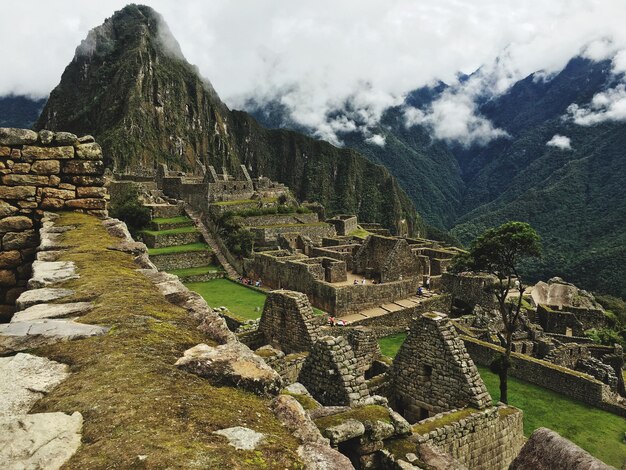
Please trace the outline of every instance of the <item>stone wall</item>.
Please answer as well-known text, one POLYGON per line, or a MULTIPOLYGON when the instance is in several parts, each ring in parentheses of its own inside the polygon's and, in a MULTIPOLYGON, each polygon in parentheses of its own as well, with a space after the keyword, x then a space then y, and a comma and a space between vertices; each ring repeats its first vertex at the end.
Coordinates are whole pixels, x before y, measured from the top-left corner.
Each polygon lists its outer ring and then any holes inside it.
MULTIPOLYGON (((622 416, 626 417, 626 407, 618 406, 610 399, 610 390, 608 386, 587 374, 571 370, 546 361, 533 358, 529 356, 517 353, 511 353, 511 367, 509 371, 510 375, 540 386, 599 408, 608 410, 622 416)), ((488 366, 504 351, 502 347, 484 342, 468 336, 462 336, 466 348, 473 361, 478 364, 488 366)))
POLYGON ((460 274, 444 273, 442 276, 442 284, 441 289, 445 292, 450 294, 452 305, 459 313, 472 313, 475 307, 479 306, 488 311, 497 308, 497 302, 493 293, 489 291, 489 287, 495 282, 495 277, 490 275, 469 273, 460 274))
POLYGON ((266 343, 288 354, 311 350, 319 335, 319 326, 315 320, 312 308, 305 294, 298 292, 283 290, 277 290, 270 293, 267 297, 259 325, 259 331, 263 334, 266 343))
POLYGON ((414 254, 406 240, 376 235, 370 235, 355 253, 353 261, 353 271, 358 274, 362 274, 379 282, 389 282, 411 277, 417 277, 421 279, 422 269, 418 256, 414 254))
POLYGON ((79 138, 72 134, 64 132, 55 133, 44 130, 37 133, 32 130, 0 128, 0 171, 2 183, 0 187, 0 320, 9 320, 14 310, 15 299, 24 291, 31 272, 30 267, 34 259, 39 240, 37 230, 44 210, 67 210, 85 212, 102 217, 106 215, 107 192, 104 187, 102 153, 100 146, 89 136, 79 138))
POLYGON ((347 340, 341 336, 335 338, 330 335, 319 339, 314 345, 301 370, 298 381, 303 384, 315 399, 326 406, 351 405, 358 404, 369 395, 363 375, 358 372, 357 360, 347 340))
POLYGON ((149 256, 151 260, 160 271, 167 271, 197 267, 201 259, 204 266, 205 265, 216 264, 215 254, 208 250, 203 251, 185 252, 154 255, 149 256))
POLYGON ((304 214, 295 213, 293 214, 272 214, 243 217, 243 225, 252 227, 257 226, 283 225, 288 224, 300 224, 315 223, 319 222, 317 213, 302 213, 304 214))
POLYGON ((537 308, 536 321, 544 330, 545 332, 571 336, 584 336, 585 331, 592 328, 600 328, 606 326, 606 317, 603 312, 599 310, 570 307, 564 307, 560 309, 546 305, 539 305, 537 308))
POLYGON ((320 243, 323 237, 331 237, 336 234, 333 226, 322 222, 317 223, 297 224, 274 225, 250 227, 250 230, 253 234, 257 242, 262 243, 266 243, 276 241, 278 236, 289 233, 297 233, 308 237, 316 243, 320 243))
POLYGON ((337 234, 341 236, 345 236, 357 230, 358 226, 357 217, 353 215, 337 215, 331 219, 326 221, 331 224, 336 228, 337 234))
POLYGON ((523 412, 510 406, 492 407, 467 415, 463 411, 447 413, 448 417, 459 415, 463 417, 451 422, 447 421, 444 426, 436 427, 436 423, 447 415, 440 415, 418 424, 415 428, 415 432, 419 434, 420 428, 426 424, 434 429, 418 437, 417 442, 422 443, 429 443, 437 446, 471 470, 505 470, 519 452, 524 442, 523 427, 523 412))
POLYGON ((491 398, 472 360, 466 350, 452 323, 446 315, 435 312, 421 314, 413 321, 409 334, 398 352, 390 371, 392 402, 397 410, 410 422, 415 422, 432 414, 470 406, 481 410, 491 405, 491 398))
POLYGON ((377 360, 381 355, 380 349, 374 332, 367 328, 363 327, 355 327, 344 330, 344 335, 348 341, 354 353, 357 363, 357 368, 360 374, 365 374, 372 366, 373 361, 377 360))

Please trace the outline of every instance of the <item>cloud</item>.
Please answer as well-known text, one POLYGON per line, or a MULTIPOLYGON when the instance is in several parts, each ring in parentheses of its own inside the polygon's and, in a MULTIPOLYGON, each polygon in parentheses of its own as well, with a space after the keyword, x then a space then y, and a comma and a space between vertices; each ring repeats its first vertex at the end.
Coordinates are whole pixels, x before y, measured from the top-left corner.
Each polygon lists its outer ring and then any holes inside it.
POLYGON ((506 132, 493 126, 489 120, 477 114, 476 104, 471 94, 462 92, 445 92, 442 97, 435 101, 426 112, 413 107, 406 107, 405 112, 405 122, 408 127, 415 125, 422 125, 428 127, 435 138, 453 143, 458 143, 466 147, 474 144, 483 145, 496 138, 509 136, 506 132))
POLYGON ((571 138, 557 134, 555 134, 545 145, 550 146, 556 147, 562 150, 572 150, 571 143, 571 138))
MULTIPOLYGON (((260 103, 278 99, 297 123, 311 129, 318 136, 337 143, 341 128, 353 126, 367 136, 386 108, 401 103, 407 92, 438 80, 455 85, 458 72, 471 73, 480 67, 494 72, 488 90, 500 94, 515 81, 540 69, 549 74, 559 70, 588 43, 587 54, 602 54, 605 48, 626 49, 626 30, 623 26, 626 4, 623 0, 529 0, 522 2, 515 0, 397 0, 390 2, 367 0, 325 0, 295 2, 291 0, 184 0, 184 6, 173 0, 145 0, 163 15, 187 60, 197 65, 201 74, 209 79, 224 102, 232 108, 243 108, 252 96, 260 103), (346 109, 345 120, 337 117, 336 109, 346 109)), ((74 51, 90 30, 125 4, 128 0, 102 0, 98 2, 77 2, 73 0, 6 0, 2 6, 3 19, 16 20, 13 27, 0 29, 0 63, 6 65, 0 77, 0 94, 15 93, 45 96, 57 84, 65 66, 71 61, 74 51)), ((450 97, 440 111, 455 117, 452 130, 439 129, 442 135, 459 135, 459 127, 481 139, 495 132, 477 116, 461 119, 471 107, 464 97, 450 97)))
POLYGON ((365 139, 368 143, 379 146, 380 147, 384 147, 386 142, 386 140, 385 136, 378 134, 373 134, 373 135, 365 139))
POLYGON ((582 107, 574 103, 568 107, 568 114, 574 123, 583 126, 591 126, 606 121, 622 121, 626 120, 626 87, 623 83, 604 92, 599 93, 594 96, 588 106, 582 107))

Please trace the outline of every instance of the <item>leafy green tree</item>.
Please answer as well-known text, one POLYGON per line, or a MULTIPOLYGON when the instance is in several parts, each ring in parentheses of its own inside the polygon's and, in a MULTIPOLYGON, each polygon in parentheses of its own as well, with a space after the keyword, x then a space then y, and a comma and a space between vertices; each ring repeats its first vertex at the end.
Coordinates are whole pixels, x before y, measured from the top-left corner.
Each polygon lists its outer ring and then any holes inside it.
POLYGON ((512 336, 522 308, 522 300, 526 287, 523 283, 519 271, 520 262, 524 259, 534 257, 540 257, 541 253, 540 237, 528 223, 518 222, 507 222, 499 227, 488 229, 472 242, 469 252, 457 256, 452 264, 455 271, 469 270, 484 272, 494 275, 497 279, 491 288, 497 300, 503 323, 504 329, 501 339, 505 352, 496 363, 500 381, 500 401, 508 404, 508 371, 510 367, 510 358, 512 347, 512 336), (518 290, 516 295, 513 290, 518 290))
POLYGON ((125 222, 132 236, 136 237, 139 231, 147 226, 151 219, 150 210, 139 201, 138 190, 135 186, 130 185, 122 190, 112 198, 110 206, 110 215, 125 222))

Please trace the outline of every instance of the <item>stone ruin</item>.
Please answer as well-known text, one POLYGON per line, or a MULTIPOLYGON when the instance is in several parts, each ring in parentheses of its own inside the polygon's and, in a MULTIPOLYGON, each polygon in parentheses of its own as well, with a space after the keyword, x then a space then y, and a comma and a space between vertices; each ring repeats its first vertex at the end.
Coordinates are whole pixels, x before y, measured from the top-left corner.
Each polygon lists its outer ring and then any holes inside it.
POLYGON ((348 341, 342 336, 335 337, 326 336, 319 339, 314 345, 300 372, 299 381, 303 384, 316 400, 326 406, 347 405, 354 405, 359 403, 369 396, 367 386, 362 374, 359 372, 358 363, 348 341))
POLYGON ((14 311, 15 301, 26 288, 26 284, 31 274, 31 267, 39 241, 37 229, 45 210, 65 210, 86 212, 105 217, 107 192, 104 187, 102 153, 101 149, 91 136, 78 137, 72 133, 42 130, 38 133, 31 130, 6 128, 0 128, 0 171, 2 183, 0 187, 0 234, 2 251, 0 255, 0 319, 9 320, 14 311))
POLYGON ((377 235, 370 235, 354 254, 353 268, 354 272, 376 280, 380 282, 388 282, 401 280, 405 278, 416 277, 421 278, 422 268, 418 257, 413 252, 405 239, 388 237, 377 235))
POLYGON ((470 406, 477 409, 483 409, 491 406, 492 400, 473 362, 466 351, 463 343, 446 314, 430 312, 417 317, 413 322, 408 336, 397 354, 390 372, 392 402, 399 411, 410 423, 427 418, 432 414, 470 406))
POLYGON ((299 292, 282 290, 277 290, 272 292, 267 296, 258 329, 263 336, 265 343, 288 354, 306 351, 310 351, 320 334, 320 328, 316 322, 312 308, 305 294, 299 292))

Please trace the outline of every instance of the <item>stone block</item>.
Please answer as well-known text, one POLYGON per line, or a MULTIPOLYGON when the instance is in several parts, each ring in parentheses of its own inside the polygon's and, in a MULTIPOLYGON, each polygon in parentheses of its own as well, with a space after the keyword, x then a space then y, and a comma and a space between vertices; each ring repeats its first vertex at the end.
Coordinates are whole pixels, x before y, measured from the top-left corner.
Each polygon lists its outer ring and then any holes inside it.
POLYGON ((56 186, 60 184, 61 180, 59 176, 55 175, 51 175, 49 178, 49 185, 52 186, 56 186))
POLYGON ((1 270, 0 271, 0 286, 5 287, 11 287, 16 285, 16 279, 15 272, 11 270, 3 269, 1 270))
POLYGON ((73 183, 78 186, 104 186, 104 177, 86 176, 73 176, 68 179, 73 183))
POLYGON ((0 146, 0 157, 9 157, 11 154, 11 148, 9 147, 4 146, 0 146))
POLYGON ((42 144, 46 145, 51 144, 54 138, 54 133, 51 131, 44 129, 45 130, 40 130, 38 134, 39 140, 42 144))
POLYGON ((2 184, 10 186, 20 186, 31 185, 40 186, 47 185, 50 179, 46 176, 35 175, 15 174, 9 174, 2 177, 2 184))
POLYGON ((86 161, 74 160, 72 161, 64 162, 63 167, 63 171, 65 174, 76 175, 101 175, 104 170, 104 165, 102 161, 86 161))
POLYGON ((84 143, 88 143, 95 142, 95 140, 93 136, 89 135, 86 135, 79 138, 78 137, 78 142, 82 144, 84 143))
POLYGON ((0 145, 8 146, 19 145, 23 145, 36 144, 38 136, 36 132, 27 129, 9 128, 0 128, 0 145))
POLYGON ((20 252, 16 250, 9 251, 4 251, 0 252, 0 269, 12 268, 17 266, 21 264, 22 258, 20 252))
POLYGON ((43 160, 39 161, 34 161, 31 167, 31 171, 36 174, 43 175, 47 175, 58 174, 60 171, 60 162, 57 160, 43 160))
POLYGON ((58 186, 59 189, 69 190, 74 191, 76 190, 76 186, 72 184, 66 183, 60 183, 58 186))
POLYGON ((98 160, 102 158, 102 150, 99 144, 95 142, 80 144, 76 146, 76 153, 77 157, 81 159, 94 160, 98 160))
POLYGON ((55 198, 51 198, 47 197, 49 198, 44 198, 41 203, 41 207, 42 209, 51 210, 57 210, 63 208, 65 201, 62 199, 55 198))
POLYGON ((44 188, 42 195, 45 198, 52 198, 65 200, 74 199, 76 195, 75 191, 68 190, 64 189, 48 188, 44 188))
POLYGON ((78 139, 76 135, 68 132, 57 132, 55 135, 54 142, 58 145, 74 145, 78 139))
POLYGON ((22 156, 32 158, 38 160, 70 159, 74 158, 74 146, 47 147, 31 146, 25 145, 22 150, 22 156))
POLYGON ((27 230, 20 232, 9 232, 5 234, 2 238, 2 246, 4 250, 23 249, 23 248, 36 247, 38 244, 38 236, 35 230, 27 230))
POLYGON ((30 163, 15 163, 13 167, 13 173, 20 174, 26 174, 30 172, 31 167, 30 163))
POLYGON ((0 218, 9 216, 17 212, 18 210, 17 208, 3 201, 0 201, 0 218))
POLYGON ((11 216, 0 220, 0 233, 15 231, 19 231, 31 229, 33 227, 33 223, 31 219, 27 217, 23 216, 11 216))
POLYGON ((107 194, 106 188, 102 187, 78 187, 77 190, 77 196, 80 198, 104 198, 107 194))
POLYGON ((36 196, 36 186, 18 186, 14 187, 4 186, 0 186, 0 199, 24 199, 36 196))
POLYGON ((74 209, 95 210, 104 210, 106 207, 106 201, 103 199, 87 198, 82 199, 77 199, 67 200, 65 204, 68 208, 74 209))

